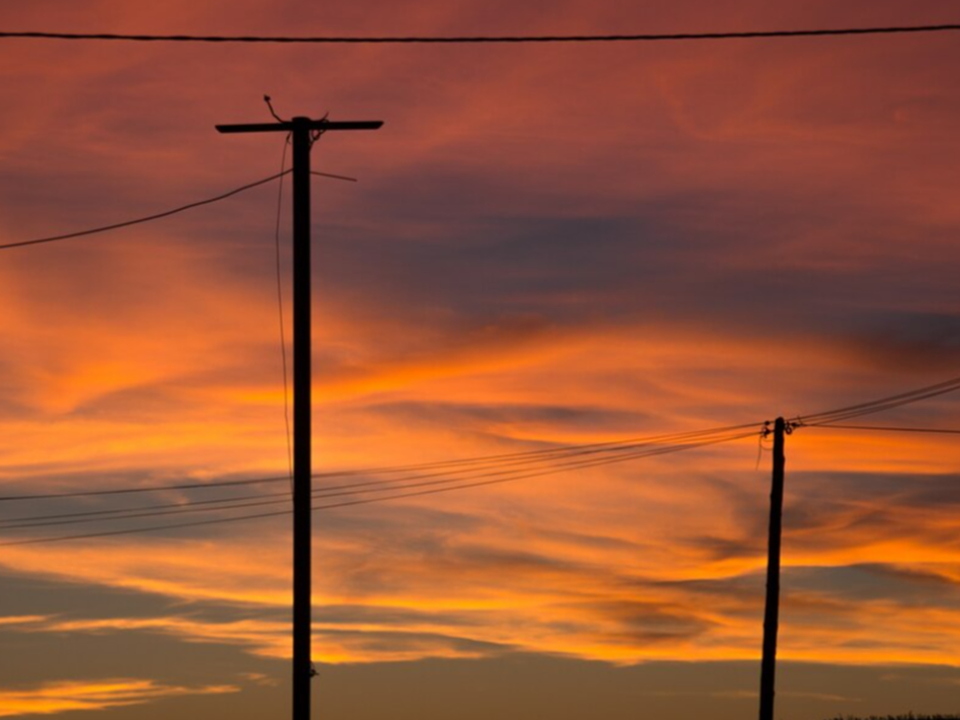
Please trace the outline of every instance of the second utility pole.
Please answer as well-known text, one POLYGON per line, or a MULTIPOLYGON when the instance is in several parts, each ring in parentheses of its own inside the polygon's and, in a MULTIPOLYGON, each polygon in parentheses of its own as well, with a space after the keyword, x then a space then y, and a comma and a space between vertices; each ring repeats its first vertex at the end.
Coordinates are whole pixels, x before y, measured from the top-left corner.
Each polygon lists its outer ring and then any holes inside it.
POLYGON ((779 608, 781 544, 785 465, 785 455, 784 448, 787 425, 783 417, 778 417, 775 422, 774 431, 772 485, 771 490, 768 547, 768 556, 765 613, 764 617, 759 720, 774 720, 774 696, 779 608))
POLYGON ((222 133, 285 132, 292 136, 293 160, 293 404, 294 413, 293 469, 294 475, 293 518, 293 720, 310 720, 310 683, 312 675, 311 650, 311 601, 312 579, 311 545, 312 539, 311 514, 312 486, 311 419, 312 403, 311 380, 312 374, 310 224, 310 149, 319 134, 332 130, 375 130, 382 126, 381 121, 340 122, 297 117, 291 120, 268 124, 218 125, 217 130, 222 133))

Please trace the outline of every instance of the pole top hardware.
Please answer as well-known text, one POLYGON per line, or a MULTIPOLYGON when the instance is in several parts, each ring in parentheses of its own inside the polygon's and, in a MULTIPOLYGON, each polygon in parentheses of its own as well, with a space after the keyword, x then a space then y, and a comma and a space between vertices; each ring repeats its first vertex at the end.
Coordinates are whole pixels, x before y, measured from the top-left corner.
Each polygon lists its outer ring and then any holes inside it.
POLYGON ((315 120, 307 117, 299 116, 288 121, 273 123, 234 124, 223 124, 215 126, 217 131, 224 134, 262 132, 290 132, 296 129, 303 129, 316 130, 324 132, 338 130, 376 130, 383 126, 383 121, 332 121, 325 118, 315 120))

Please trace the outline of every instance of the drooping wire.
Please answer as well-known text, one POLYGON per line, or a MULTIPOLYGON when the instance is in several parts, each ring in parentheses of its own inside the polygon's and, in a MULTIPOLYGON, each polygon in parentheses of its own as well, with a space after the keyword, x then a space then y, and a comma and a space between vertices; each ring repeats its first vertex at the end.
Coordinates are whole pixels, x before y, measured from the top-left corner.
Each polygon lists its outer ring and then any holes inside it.
MULTIPOLYGON (((134 534, 180 528, 201 526, 279 516, 291 514, 293 510, 285 510, 222 518, 217 518, 179 523, 73 535, 36 538, 0 542, 0 547, 39 544, 134 534)), ((401 493, 392 495, 313 506, 313 510, 326 510, 436 494, 446 492, 502 483, 563 472, 569 468, 550 469, 504 477, 401 493)), ((643 456, 666 454, 732 441, 754 436, 753 432, 724 436, 690 444, 662 447, 643 456)), ((634 459, 633 457, 616 457, 603 460, 595 460, 589 465, 580 465, 580 467, 591 467, 634 459)))
MULTIPOLYGON (((576 467, 568 462, 576 458, 601 452, 619 454, 612 457, 635 457, 667 445, 667 440, 674 444, 709 439, 730 434, 727 428, 648 438, 642 442, 635 441, 615 447, 598 448, 587 446, 572 446, 561 456, 547 455, 496 461, 481 465, 459 466, 452 462, 446 470, 436 471, 436 466, 431 464, 435 471, 397 478, 373 480, 322 487, 313 492, 314 497, 374 492, 394 489, 399 485, 404 487, 429 485, 504 474, 500 472, 462 476, 480 470, 499 470, 518 466, 521 471, 526 467, 551 463, 556 467, 576 467), (446 478, 435 482, 416 482, 435 478, 446 478), (629 455, 623 451, 632 451, 629 455)), ((209 505, 276 497, 285 493, 268 493, 235 498, 200 501, 188 501, 171 504, 152 505, 101 511, 90 511, 23 517, 6 521, 12 523, 59 518, 91 517, 128 512, 190 507, 196 505, 209 505)))
MULTIPOLYGON (((516 463, 541 457, 587 454, 628 449, 646 444, 675 442, 681 440, 730 431, 736 431, 759 426, 758 422, 724 426, 682 433, 665 434, 594 443, 562 445, 541 449, 404 465, 380 466, 314 473, 312 478, 325 478, 402 473, 415 471, 486 465, 503 461, 516 463)), ((6 502, 22 500, 26 501, 135 494, 176 490, 202 490, 283 482, 289 480, 285 475, 259 478, 195 483, 183 483, 145 487, 78 491, 24 495, 0 496, 0 501, 6 502)))
POLYGON ((4 244, 0 245, 1 250, 51 243, 93 235, 158 220, 196 208, 224 200, 238 194, 281 178, 284 172, 247 184, 211 198, 190 203, 170 210, 135 219, 75 232, 47 237, 4 244))
MULTIPOLYGON (((79 238, 146 223, 165 218, 192 209, 217 202, 278 179, 292 172, 288 170, 281 174, 274 175, 240 187, 218 196, 195 202, 166 211, 148 216, 113 224, 60 235, 10 243, 0 245, 0 250, 10 249, 44 244, 79 238)), ((356 183, 358 178, 318 171, 311 171, 312 175, 356 183)))
POLYGON ((783 38, 947 32, 960 30, 960 23, 929 25, 857 27, 760 31, 739 31, 688 33, 664 33, 573 35, 419 36, 287 36, 181 35, 97 33, 68 33, 24 31, 18 32, 0 32, 0 39, 32 39, 90 41, 170 42, 177 43, 223 43, 330 44, 482 44, 539 43, 587 43, 719 40, 783 38))
POLYGON ((843 421, 898 408, 924 400, 955 392, 960 390, 960 378, 954 378, 943 382, 875 400, 829 411, 803 416, 798 416, 793 420, 799 428, 805 425, 823 425, 843 421))
MULTIPOLYGON (((289 405, 288 362, 286 348, 281 255, 280 242, 282 205, 287 153, 291 138, 289 132, 285 138, 282 152, 275 227, 275 260, 280 344, 282 368, 284 415, 288 466, 290 481, 290 494, 292 499, 294 493, 293 466, 293 454, 289 405)), ((271 112, 276 116, 269 98, 266 94, 264 98, 271 112)))
MULTIPOLYGON (((663 453, 676 447, 699 446, 727 439, 751 436, 762 432, 756 430, 747 434, 727 433, 706 434, 670 445, 651 443, 635 446, 632 452, 597 458, 578 459, 574 456, 566 456, 559 461, 549 458, 527 461, 520 467, 494 465, 480 469, 488 471, 461 470, 450 473, 431 473, 391 480, 378 480, 317 489, 311 495, 315 498, 325 498, 439 486, 502 477, 518 479, 532 470, 535 476, 541 473, 546 463, 547 473, 605 465, 663 453)), ((0 529, 12 529, 126 519, 186 513, 205 512, 279 504, 286 500, 261 500, 261 498, 274 498, 285 493, 271 493, 229 499, 198 501, 120 509, 66 513, 25 517, 0 521, 0 529)))
POLYGON ((832 423, 828 424, 816 424, 807 426, 816 429, 841 429, 876 432, 887 432, 910 433, 959 435, 960 435, 960 429, 915 427, 868 426, 837 424, 832 423))

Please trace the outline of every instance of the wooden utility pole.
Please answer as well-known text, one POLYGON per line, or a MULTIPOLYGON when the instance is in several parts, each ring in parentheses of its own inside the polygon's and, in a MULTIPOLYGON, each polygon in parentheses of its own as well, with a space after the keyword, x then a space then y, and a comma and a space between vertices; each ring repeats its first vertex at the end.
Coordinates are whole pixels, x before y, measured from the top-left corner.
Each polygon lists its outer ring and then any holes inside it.
POLYGON ((780 564, 785 463, 784 444, 787 425, 782 416, 775 420, 774 431, 772 485, 770 499, 770 510, 765 613, 764 617, 759 720, 774 720, 774 697, 779 607, 780 577, 780 564))
POLYGON ((305 117, 296 117, 291 120, 265 124, 219 125, 215 128, 222 133, 286 132, 292 136, 293 156, 293 402, 294 428, 293 451, 294 492, 293 501, 293 720, 310 720, 310 683, 312 675, 311 650, 311 542, 312 538, 311 515, 312 476, 311 423, 312 398, 311 387, 311 342, 310 187, 310 149, 319 134, 335 130, 374 130, 383 126, 381 121, 332 122, 325 119, 315 120, 305 117))

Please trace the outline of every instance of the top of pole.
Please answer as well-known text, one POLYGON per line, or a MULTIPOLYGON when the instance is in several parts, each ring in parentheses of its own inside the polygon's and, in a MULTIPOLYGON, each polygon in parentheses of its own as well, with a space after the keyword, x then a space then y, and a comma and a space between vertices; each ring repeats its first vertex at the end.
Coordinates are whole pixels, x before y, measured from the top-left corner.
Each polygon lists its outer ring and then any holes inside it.
POLYGON ((315 120, 305 117, 296 117, 289 121, 272 123, 234 124, 223 124, 215 126, 217 131, 224 134, 239 133, 268 132, 291 132, 295 127, 326 132, 333 130, 376 130, 383 126, 383 121, 332 121, 324 118, 315 120))

